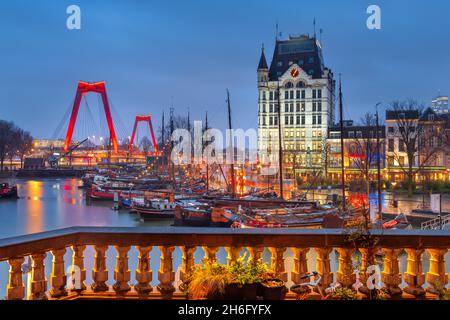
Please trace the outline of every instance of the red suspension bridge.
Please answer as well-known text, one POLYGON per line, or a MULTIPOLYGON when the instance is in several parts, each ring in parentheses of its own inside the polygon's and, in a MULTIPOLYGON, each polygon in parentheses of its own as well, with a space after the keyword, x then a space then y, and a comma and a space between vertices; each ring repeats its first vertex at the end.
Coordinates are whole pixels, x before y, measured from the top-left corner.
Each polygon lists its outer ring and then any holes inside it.
MULTIPOLYGON (((95 153, 104 153, 105 148, 91 143, 90 136, 86 137, 82 136, 79 140, 87 141, 91 145, 87 146, 79 145, 73 138, 76 131, 77 119, 82 109, 82 100, 85 99, 86 105, 86 110, 82 111, 88 113, 92 118, 92 108, 87 104, 86 95, 93 93, 99 95, 103 113, 106 119, 107 129, 109 137, 109 146, 107 146, 108 152, 117 158, 137 156, 148 155, 158 156, 158 146, 153 127, 151 115, 136 115, 132 134, 128 138, 128 145, 124 148, 126 141, 119 146, 119 141, 113 118, 113 112, 107 92, 105 82, 95 82, 91 83, 79 80, 74 100, 71 105, 70 116, 65 133, 64 144, 61 151, 66 155, 70 153, 70 157, 79 158, 85 158, 90 160, 95 157, 95 153), (151 142, 153 148, 153 152, 143 152, 139 151, 138 127, 140 123, 144 123, 149 130, 151 142), (78 147, 80 147, 75 152, 74 145, 78 147)), ((62 121, 67 121, 67 112, 62 121)), ((81 128, 84 125, 79 122, 81 128)), ((103 136, 99 139, 103 140, 103 136)), ((95 136, 93 136, 95 143, 95 136)))

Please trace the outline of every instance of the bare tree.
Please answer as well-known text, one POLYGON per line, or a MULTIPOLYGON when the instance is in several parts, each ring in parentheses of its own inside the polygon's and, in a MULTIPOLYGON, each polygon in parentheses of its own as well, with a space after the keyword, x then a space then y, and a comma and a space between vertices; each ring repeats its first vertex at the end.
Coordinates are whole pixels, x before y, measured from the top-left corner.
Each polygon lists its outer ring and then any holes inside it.
POLYGON ((143 137, 141 140, 139 145, 141 146, 144 152, 145 153, 147 154, 151 149, 153 144, 152 143, 148 137, 143 137))
POLYGON ((11 167, 13 159, 17 156, 20 157, 22 166, 24 154, 29 152, 32 146, 32 139, 31 135, 27 132, 19 128, 11 122, 0 120, 0 171, 3 171, 4 167, 4 161, 9 159, 11 167))
POLYGON ((22 130, 20 130, 20 139, 19 143, 17 147, 17 154, 20 159, 20 168, 23 168, 23 164, 25 155, 30 152, 30 151, 32 147, 33 139, 30 133, 26 131, 22 130))
POLYGON ((397 124, 398 133, 400 138, 399 144, 404 151, 395 151, 391 153, 406 177, 408 188, 408 197, 412 196, 413 188, 414 176, 424 168, 428 164, 436 158, 436 147, 428 143, 419 143, 425 136, 424 124, 419 120, 423 113, 424 107, 412 99, 406 101, 392 101, 391 108, 393 112, 393 117, 397 124), (407 161, 405 164, 401 152, 406 154, 407 161))
MULTIPOLYGON (((374 115, 367 112, 361 121, 363 128, 355 133, 355 137, 350 141, 348 153, 351 160, 350 166, 356 168, 360 173, 361 181, 365 182, 365 186, 367 197, 367 202, 369 202, 370 188, 371 179, 370 178, 370 170, 377 167, 377 163, 380 157, 378 153, 378 145, 376 137, 376 132, 377 128, 376 119, 374 115)), ((365 207, 366 203, 363 203, 363 209, 366 228, 369 224, 368 208, 365 207)))

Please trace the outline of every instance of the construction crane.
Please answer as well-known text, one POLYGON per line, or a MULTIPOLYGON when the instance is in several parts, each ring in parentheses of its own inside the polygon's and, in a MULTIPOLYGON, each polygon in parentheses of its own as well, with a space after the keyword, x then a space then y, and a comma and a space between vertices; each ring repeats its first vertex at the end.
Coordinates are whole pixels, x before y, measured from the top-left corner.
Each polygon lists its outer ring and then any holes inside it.
POLYGON ((47 159, 47 161, 52 168, 57 167, 58 165, 58 161, 62 158, 68 157, 66 156, 69 155, 70 162, 71 164, 71 155, 74 150, 75 150, 88 140, 88 138, 87 138, 82 141, 70 147, 68 151, 59 155, 50 155, 47 159))

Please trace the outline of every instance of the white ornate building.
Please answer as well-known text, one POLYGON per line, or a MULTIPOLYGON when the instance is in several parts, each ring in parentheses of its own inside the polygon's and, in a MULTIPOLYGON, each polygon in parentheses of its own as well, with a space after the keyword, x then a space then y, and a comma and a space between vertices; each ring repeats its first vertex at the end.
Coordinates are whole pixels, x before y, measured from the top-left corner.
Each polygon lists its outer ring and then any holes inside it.
POLYGON ((293 177, 293 173, 306 177, 309 173, 324 169, 325 150, 328 126, 333 125, 335 116, 335 82, 332 71, 324 66, 321 44, 314 37, 302 36, 291 36, 286 40, 277 39, 270 68, 268 66, 263 47, 257 71, 259 96, 258 127, 258 147, 260 158, 263 163, 274 162, 278 160, 278 90, 280 93, 281 117, 283 156, 286 177, 293 177), (272 156, 268 156, 263 150, 268 150, 272 156))

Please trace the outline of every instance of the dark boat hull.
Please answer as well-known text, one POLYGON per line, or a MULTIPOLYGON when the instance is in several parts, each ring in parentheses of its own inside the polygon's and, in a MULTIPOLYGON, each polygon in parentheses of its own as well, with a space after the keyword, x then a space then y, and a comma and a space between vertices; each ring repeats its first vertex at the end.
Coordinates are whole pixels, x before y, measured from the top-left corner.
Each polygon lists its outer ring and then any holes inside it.
POLYGON ((204 210, 199 210, 177 207, 175 210, 175 223, 174 221, 175 226, 188 226, 203 227, 207 227, 211 225, 211 212, 204 210))
POLYGON ((151 208, 143 208, 135 206, 133 206, 132 209, 133 210, 143 219, 173 219, 175 215, 175 214, 174 210, 162 210, 151 208))
POLYGON ((0 199, 17 199, 18 197, 17 189, 16 187, 12 187, 7 190, 2 190, 2 192, 0 194, 0 199))

